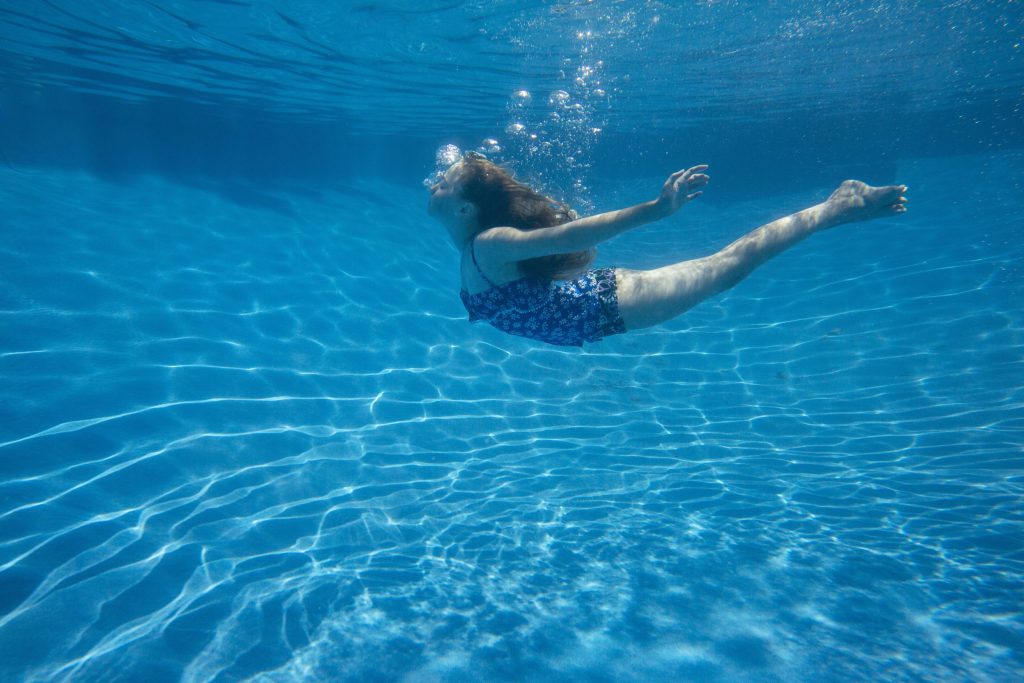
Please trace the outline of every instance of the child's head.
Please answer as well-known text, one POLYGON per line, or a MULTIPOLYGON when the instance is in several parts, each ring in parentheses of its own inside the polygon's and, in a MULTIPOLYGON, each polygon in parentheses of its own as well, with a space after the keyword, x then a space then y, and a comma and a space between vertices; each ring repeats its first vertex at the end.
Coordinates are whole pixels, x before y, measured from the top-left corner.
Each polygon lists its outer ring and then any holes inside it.
POLYGON ((456 217, 461 223, 471 218, 471 236, 492 227, 507 226, 530 229, 558 224, 573 218, 572 213, 565 205, 544 196, 517 180, 506 170, 476 153, 469 152, 450 166, 430 188, 431 196, 428 207, 429 212, 444 223, 456 217))
POLYGON ((478 154, 468 153, 458 165, 457 175, 459 186, 459 195, 476 207, 479 230, 500 226, 509 226, 527 229, 547 227, 568 221, 574 216, 567 206, 537 192, 528 186, 516 180, 509 172, 478 154))
MULTIPOLYGON (((553 226, 574 219, 576 215, 564 204, 544 196, 514 178, 509 172, 478 154, 469 152, 448 169, 441 181, 431 187, 430 212, 448 227, 456 241, 470 240, 477 234, 492 227, 507 226, 527 230, 553 226)), ((520 269, 524 274, 539 277, 562 277, 581 270, 593 260, 593 250, 528 260, 520 263, 520 269)))

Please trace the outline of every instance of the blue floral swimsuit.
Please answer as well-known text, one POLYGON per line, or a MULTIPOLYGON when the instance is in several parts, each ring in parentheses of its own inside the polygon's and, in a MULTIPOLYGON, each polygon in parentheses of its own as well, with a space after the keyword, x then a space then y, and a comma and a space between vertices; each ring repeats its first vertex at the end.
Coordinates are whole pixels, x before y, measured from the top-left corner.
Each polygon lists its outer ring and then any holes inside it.
POLYGON ((497 329, 513 335, 522 336, 555 345, 582 346, 584 342, 596 342, 607 336, 626 332, 618 307, 615 272, 613 268, 593 269, 574 280, 554 281, 532 278, 524 278, 497 285, 484 274, 477 263, 474 246, 471 241, 470 247, 473 263, 482 277, 492 287, 482 292, 470 294, 464 288, 459 294, 472 322, 484 319, 497 329))

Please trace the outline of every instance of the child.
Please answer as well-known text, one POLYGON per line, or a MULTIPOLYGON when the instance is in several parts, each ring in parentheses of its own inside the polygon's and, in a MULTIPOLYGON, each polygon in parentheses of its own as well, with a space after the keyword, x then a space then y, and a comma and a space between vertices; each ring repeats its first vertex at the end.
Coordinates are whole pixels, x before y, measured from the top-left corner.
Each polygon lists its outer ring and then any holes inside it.
POLYGON ((656 325, 674 318, 705 299, 734 286, 764 262, 817 231, 843 224, 903 213, 906 209, 905 186, 871 187, 859 181, 846 180, 824 202, 756 229, 713 255, 645 271, 614 268, 588 269, 595 256, 595 246, 628 230, 672 215, 684 204, 701 195, 709 180, 705 164, 676 172, 667 179, 657 199, 620 210, 578 219, 565 205, 537 193, 482 156, 470 152, 449 168, 440 181, 430 187, 429 213, 444 225, 461 256, 461 298, 472 321, 485 320, 501 331, 557 345, 578 346, 615 334, 656 325))

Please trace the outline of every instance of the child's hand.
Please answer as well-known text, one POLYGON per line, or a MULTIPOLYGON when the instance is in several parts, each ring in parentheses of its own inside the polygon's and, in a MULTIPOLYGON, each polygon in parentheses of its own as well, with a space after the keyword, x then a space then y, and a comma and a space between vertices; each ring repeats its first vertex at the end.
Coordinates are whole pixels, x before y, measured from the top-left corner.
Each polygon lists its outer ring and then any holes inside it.
POLYGON ((701 190, 708 182, 710 178, 702 172, 708 169, 708 165, 698 165, 691 168, 675 172, 666 180, 657 203, 666 216, 676 212, 683 204, 703 194, 701 190))

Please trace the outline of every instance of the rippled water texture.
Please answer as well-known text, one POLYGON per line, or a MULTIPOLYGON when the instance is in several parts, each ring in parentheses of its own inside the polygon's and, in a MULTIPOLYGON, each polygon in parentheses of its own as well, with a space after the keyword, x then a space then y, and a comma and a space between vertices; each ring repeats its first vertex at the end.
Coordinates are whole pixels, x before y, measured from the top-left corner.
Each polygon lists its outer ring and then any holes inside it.
MULTIPOLYGON (((112 185, 83 173, 0 171, 0 197, 7 219, 0 254, 0 678, 11 681, 714 680, 1013 680, 1022 669, 1022 370, 1021 157, 1010 155, 901 164, 897 176, 912 187, 914 209, 903 218, 821 234, 769 264, 734 290, 664 328, 611 339, 582 351, 543 347, 467 323, 458 301, 454 254, 424 217, 422 188, 365 183, 318 193, 261 196, 262 209, 152 178, 112 185)), ((640 266, 697 254, 824 195, 825 185, 803 194, 722 206, 706 201, 667 223, 630 234, 603 252, 602 262, 640 266)), ((642 198, 625 192, 604 198, 609 205, 642 198)))
POLYGON ((309 121, 344 122, 363 133, 418 134, 440 128, 460 132, 493 120, 494 111, 516 87, 537 88, 539 104, 554 90, 575 88, 574 79, 603 80, 603 94, 591 103, 614 121, 613 131, 631 134, 699 127, 723 120, 741 120, 755 108, 760 118, 792 117, 795 112, 868 114, 883 108, 893 116, 1003 100, 1020 102, 1021 10, 1014 0, 776 0, 753 7, 739 0, 633 1, 545 0, 322 2, 307 0, 192 0, 121 2, 117 0, 21 0, 0 6, 0 85, 30 83, 85 93, 99 93, 142 104, 165 98, 185 99, 222 108, 236 105, 309 121))

